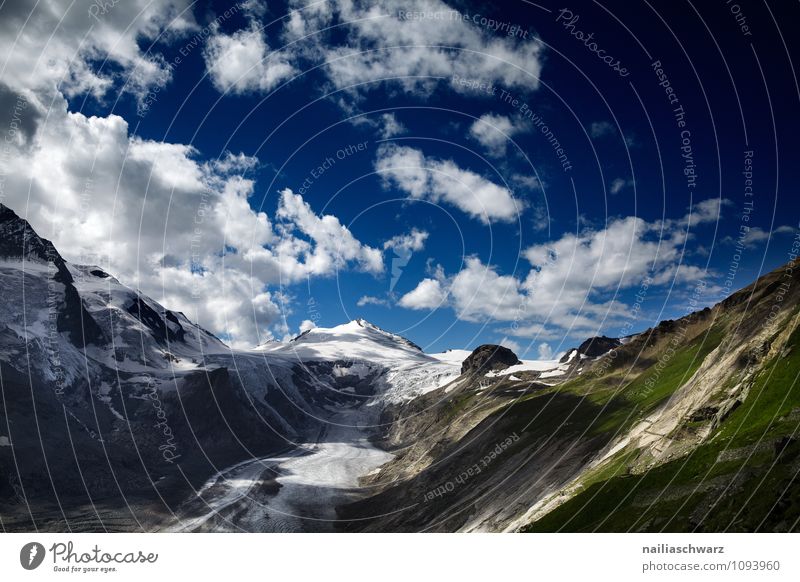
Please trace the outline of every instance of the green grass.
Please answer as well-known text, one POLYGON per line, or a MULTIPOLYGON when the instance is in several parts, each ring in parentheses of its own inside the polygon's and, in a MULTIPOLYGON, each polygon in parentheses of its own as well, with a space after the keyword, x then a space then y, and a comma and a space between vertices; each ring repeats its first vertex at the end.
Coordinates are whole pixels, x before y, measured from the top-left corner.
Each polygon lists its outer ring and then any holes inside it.
MULTIPOLYGON (((651 530, 684 531, 697 528, 706 531, 752 531, 759 529, 784 531, 792 527, 800 516, 800 484, 795 477, 800 446, 795 440, 777 460, 775 451, 770 448, 748 457, 717 463, 720 452, 763 442, 773 442, 798 430, 798 420, 782 419, 800 406, 800 391, 797 380, 800 375, 800 329, 788 339, 789 354, 775 357, 763 365, 745 401, 723 423, 712 440, 707 441, 686 457, 669 462, 641 475, 623 475, 625 458, 615 459, 603 473, 611 475, 605 480, 602 473, 589 476, 586 489, 564 504, 528 527, 526 531, 623 531, 643 529, 651 530), (716 477, 730 486, 726 492, 719 488, 693 493, 693 484, 705 483, 716 477), (669 497, 650 504, 642 503, 642 495, 663 492, 669 497)), ((676 355, 669 369, 662 372, 658 386, 645 395, 640 389, 646 373, 626 388, 624 396, 630 402, 649 408, 668 397, 682 376, 689 377, 700 364, 689 356, 692 351, 705 358, 715 340, 707 345, 690 345, 685 352, 676 355)))
POLYGON ((771 360, 759 373, 746 401, 729 416, 720 431, 721 438, 731 438, 735 442, 752 442, 761 438, 765 431, 768 436, 785 433, 787 429, 797 429, 797 422, 780 422, 780 418, 787 415, 800 405, 800 327, 791 336, 788 342, 790 352, 784 357, 779 355, 771 360))
POLYGON ((593 432, 599 433, 629 428, 634 423, 651 412, 671 396, 678 388, 692 377, 707 355, 720 344, 724 333, 718 329, 713 329, 707 334, 702 334, 674 352, 672 357, 664 360, 663 366, 658 372, 652 366, 625 385, 608 388, 589 396, 598 401, 612 399, 623 402, 616 412, 604 416, 603 421, 593 428, 593 432))

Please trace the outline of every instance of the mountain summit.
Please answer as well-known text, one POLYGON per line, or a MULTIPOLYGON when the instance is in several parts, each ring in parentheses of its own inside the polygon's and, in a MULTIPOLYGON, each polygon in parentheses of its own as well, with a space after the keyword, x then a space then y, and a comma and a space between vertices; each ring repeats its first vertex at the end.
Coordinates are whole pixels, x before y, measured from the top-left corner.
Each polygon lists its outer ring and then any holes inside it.
POLYGON ((374 344, 390 351, 400 350, 404 353, 409 352, 414 356, 424 353, 420 347, 404 337, 385 330, 361 318, 358 318, 347 323, 330 328, 324 328, 316 327, 304 332, 291 341, 295 344, 302 344, 306 345, 319 343, 342 342, 350 344, 355 344, 356 348, 368 344, 374 344))

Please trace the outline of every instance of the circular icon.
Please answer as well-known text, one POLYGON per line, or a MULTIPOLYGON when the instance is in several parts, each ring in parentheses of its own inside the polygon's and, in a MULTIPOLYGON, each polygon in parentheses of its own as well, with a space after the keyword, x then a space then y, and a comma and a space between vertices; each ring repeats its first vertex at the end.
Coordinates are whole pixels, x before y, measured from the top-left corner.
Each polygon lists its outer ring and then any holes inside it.
POLYGON ((23 568, 27 570, 33 570, 40 566, 45 557, 45 549, 43 545, 37 542, 30 542, 23 546, 20 552, 20 562, 23 568))

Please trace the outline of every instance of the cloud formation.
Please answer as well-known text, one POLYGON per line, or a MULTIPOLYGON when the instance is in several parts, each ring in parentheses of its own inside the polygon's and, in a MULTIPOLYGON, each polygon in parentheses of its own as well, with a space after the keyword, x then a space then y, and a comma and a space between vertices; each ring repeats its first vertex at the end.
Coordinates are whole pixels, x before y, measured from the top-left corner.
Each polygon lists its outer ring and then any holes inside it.
POLYGON ((604 228, 565 234, 555 241, 530 246, 522 253, 532 268, 524 276, 503 274, 494 266, 485 264, 477 257, 469 257, 460 271, 451 277, 424 278, 415 289, 401 298, 400 305, 412 309, 435 309, 445 305, 452 308, 459 319, 476 322, 511 322, 511 326, 500 330, 504 333, 521 337, 556 338, 559 332, 589 335, 600 333, 605 326, 622 324, 629 315, 629 308, 618 299, 618 291, 638 287, 646 278, 651 286, 687 283, 705 276, 701 268, 684 263, 683 248, 692 227, 718 220, 720 209, 729 202, 711 198, 698 204, 690 212, 678 219, 650 222, 637 217, 617 218, 609 221, 604 228))
POLYGON ((258 91, 270 91, 282 82, 294 76, 298 71, 290 62, 289 57, 283 52, 270 50, 262 32, 256 24, 249 29, 244 29, 229 35, 218 32, 210 37, 204 51, 204 57, 208 74, 214 85, 221 93, 230 92, 234 94, 242 94, 258 91))
POLYGON ((128 93, 141 100, 152 87, 164 87, 172 77, 172 70, 155 45, 160 41, 180 38, 197 29, 189 0, 132 0, 118 3, 101 15, 96 14, 97 3, 91 0, 78 0, 66 3, 55 0, 44 0, 35 3, 9 2, 3 3, 0 21, 0 54, 7 55, 0 77, 17 91, 33 91, 43 99, 56 96, 57 92, 69 97, 88 94, 99 100, 105 98, 113 88, 128 93))
MULTIPOLYGON (((271 335, 270 327, 280 320, 286 306, 280 287, 308 277, 332 277, 338 269, 351 268, 377 274, 383 270, 382 250, 362 245, 334 215, 317 216, 303 199, 289 190, 282 191, 274 221, 250 206, 255 183, 245 175, 258 161, 242 154, 225 154, 219 160, 201 161, 197 150, 188 145, 147 140, 129 134, 128 125, 120 116, 90 117, 68 111, 63 97, 36 133, 32 145, 21 144, 5 159, 4 203, 21 212, 43 236, 51 239, 68 260, 78 263, 97 264, 171 308, 183 311, 194 320, 237 345, 252 345, 271 335)), ((40 107, 32 100, 27 107, 40 107)))
POLYGON ((451 160, 442 160, 426 157, 421 150, 405 146, 385 145, 379 149, 374 169, 380 173, 387 187, 395 187, 408 194, 411 198, 428 200, 434 203, 446 203, 455 207, 486 224, 497 221, 508 222, 515 220, 524 207, 520 201, 516 200, 509 189, 498 185, 470 170, 461 168, 451 160))
MULTIPOLYGON (((364 94, 385 83, 413 95, 426 94, 442 82, 449 83, 453 76, 477 79, 509 88, 526 91, 538 88, 541 65, 542 44, 534 39, 523 40, 506 36, 498 36, 479 23, 464 19, 454 8, 439 0, 411 0, 400 5, 390 0, 310 3, 304 0, 293 0, 290 4, 295 10, 285 22, 282 38, 287 42, 298 42, 298 56, 325 63, 325 73, 336 89, 348 88, 354 94, 364 94)), ((457 91, 470 90, 464 86, 455 83, 450 86, 457 91)))
POLYGON ((520 125, 515 125, 510 118, 506 116, 488 113, 483 115, 472 123, 469 130, 470 136, 480 143, 489 155, 493 157, 501 157, 506 154, 508 142, 513 136, 523 132, 526 128, 520 125))

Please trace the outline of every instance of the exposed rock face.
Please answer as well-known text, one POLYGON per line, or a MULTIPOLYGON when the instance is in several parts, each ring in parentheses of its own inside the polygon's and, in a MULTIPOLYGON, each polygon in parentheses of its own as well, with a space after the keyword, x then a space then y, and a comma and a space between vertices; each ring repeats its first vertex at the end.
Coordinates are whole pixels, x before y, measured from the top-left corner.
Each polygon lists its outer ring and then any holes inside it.
POLYGON ((488 344, 480 346, 473 351, 462 364, 461 374, 484 374, 489 371, 502 370, 514 365, 521 363, 515 353, 509 349, 498 345, 488 344))
POLYGON ((63 298, 59 298, 57 331, 68 333, 71 341, 78 347, 102 342, 105 338, 98 324, 86 309, 74 285, 74 280, 64 260, 50 241, 39 236, 32 228, 29 223, 4 205, 0 204, 0 258, 29 261, 51 265, 53 281, 63 286, 64 290, 63 298))
POLYGON ((570 350, 561 358, 560 362, 563 363, 570 361, 573 350, 579 354, 591 358, 596 358, 623 344, 619 339, 602 336, 597 336, 586 340, 576 349, 570 350))
POLYGON ((578 349, 580 353, 588 357, 597 357, 621 345, 621 341, 616 338, 611 338, 604 336, 597 337, 591 338, 581 344, 578 349))

